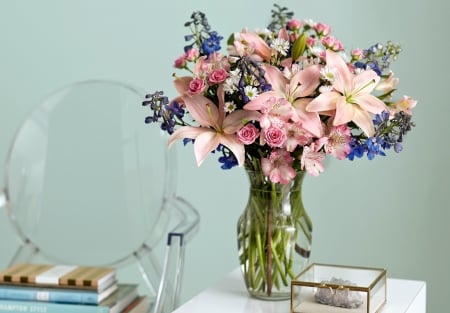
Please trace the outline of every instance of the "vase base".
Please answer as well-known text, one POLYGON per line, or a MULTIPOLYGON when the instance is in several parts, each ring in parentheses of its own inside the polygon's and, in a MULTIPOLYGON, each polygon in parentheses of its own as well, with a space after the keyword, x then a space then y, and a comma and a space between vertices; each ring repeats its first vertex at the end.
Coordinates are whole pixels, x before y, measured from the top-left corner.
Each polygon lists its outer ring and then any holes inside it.
POLYGON ((259 300, 270 301, 279 301, 290 300, 290 292, 275 292, 269 295, 267 293, 261 292, 255 292, 248 290, 248 292, 250 296, 259 300))

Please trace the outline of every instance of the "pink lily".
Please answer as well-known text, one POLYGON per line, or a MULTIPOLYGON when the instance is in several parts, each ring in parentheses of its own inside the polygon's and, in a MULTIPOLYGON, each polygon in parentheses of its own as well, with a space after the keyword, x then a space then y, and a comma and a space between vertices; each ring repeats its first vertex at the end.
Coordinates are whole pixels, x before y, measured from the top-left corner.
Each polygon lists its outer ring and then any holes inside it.
MULTIPOLYGON (((237 42, 234 43, 237 50, 241 51, 241 55, 245 50, 245 46, 247 46, 257 55, 265 61, 270 62, 272 55, 272 50, 264 39, 258 34, 254 32, 243 32, 238 35, 246 42, 244 44, 237 42)), ((290 39, 285 29, 281 29, 278 34, 278 37, 287 41, 290 39)))
POLYGON ((217 148, 221 144, 229 149, 237 159, 239 167, 243 165, 245 160, 245 145, 236 137, 236 132, 248 122, 254 120, 258 120, 260 116, 260 112, 256 112, 241 110, 237 110, 225 116, 224 105, 224 94, 223 87, 219 86, 217 93, 219 101, 219 108, 209 99, 199 94, 191 96, 184 94, 181 98, 185 106, 199 126, 184 126, 176 130, 169 139, 169 148, 176 140, 186 138, 195 139, 194 145, 194 149, 197 165, 200 166, 210 152, 217 148))
POLYGON ((264 65, 266 81, 272 86, 272 90, 261 94, 244 106, 245 110, 261 110, 270 98, 283 99, 289 102, 293 111, 292 120, 295 122, 300 122, 303 128, 307 130, 317 137, 321 137, 323 131, 323 127, 318 113, 314 112, 308 112, 306 109, 307 104, 313 99, 308 97, 315 91, 319 84, 320 70, 319 66, 310 66, 299 71, 289 80, 283 74, 278 68, 270 65, 264 65))
POLYGON ((320 112, 335 111, 333 122, 333 126, 342 125, 352 121, 361 128, 364 133, 369 137, 374 134, 374 127, 370 113, 378 114, 387 109, 385 103, 373 95, 371 93, 379 82, 380 78, 373 70, 366 70, 356 75, 351 73, 346 63, 338 53, 328 50, 326 52, 326 63, 329 68, 336 70, 337 74, 332 85, 333 90, 322 93, 306 106, 306 110, 310 112, 320 112))
POLYGON ((243 45, 238 43, 237 47, 239 48, 237 49, 242 51, 245 46, 246 46, 250 47, 250 51, 252 51, 261 58, 266 61, 270 61, 271 55, 271 50, 269 46, 267 44, 258 34, 251 32, 243 32, 238 35, 246 42, 243 45))

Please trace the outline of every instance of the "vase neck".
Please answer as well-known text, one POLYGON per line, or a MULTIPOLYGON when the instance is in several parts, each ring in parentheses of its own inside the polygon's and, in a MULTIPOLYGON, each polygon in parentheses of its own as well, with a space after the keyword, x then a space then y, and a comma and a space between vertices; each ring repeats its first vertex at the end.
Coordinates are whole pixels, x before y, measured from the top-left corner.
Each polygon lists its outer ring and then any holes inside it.
POLYGON ((305 173, 304 171, 297 171, 295 176, 288 184, 274 183, 270 181, 269 177, 265 176, 260 170, 255 170, 246 168, 247 177, 248 177, 250 185, 250 190, 255 190, 275 192, 286 192, 296 190, 301 191, 301 188, 305 173))

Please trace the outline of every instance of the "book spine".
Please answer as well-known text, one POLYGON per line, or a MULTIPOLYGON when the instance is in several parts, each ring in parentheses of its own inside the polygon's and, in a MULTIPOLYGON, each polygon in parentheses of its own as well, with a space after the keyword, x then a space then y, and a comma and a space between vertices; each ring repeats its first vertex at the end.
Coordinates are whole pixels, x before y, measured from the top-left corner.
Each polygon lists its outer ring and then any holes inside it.
POLYGON ((0 271, 0 283, 7 284, 25 284, 45 286, 66 286, 96 290, 101 289, 103 282, 115 277, 115 269, 107 267, 60 265, 49 265, 21 263, 12 266, 4 271, 0 271))
POLYGON ((0 287, 0 299, 7 300, 5 299, 16 300, 41 301, 48 302, 76 303, 79 304, 98 304, 98 294, 94 292, 74 291, 69 292, 62 290, 58 289, 52 290, 37 290, 22 288, 16 288, 0 287))
POLYGON ((71 304, 60 303, 42 302, 28 301, 6 300, 0 300, 0 312, 23 312, 46 313, 109 313, 109 308, 104 306, 93 305, 71 304))

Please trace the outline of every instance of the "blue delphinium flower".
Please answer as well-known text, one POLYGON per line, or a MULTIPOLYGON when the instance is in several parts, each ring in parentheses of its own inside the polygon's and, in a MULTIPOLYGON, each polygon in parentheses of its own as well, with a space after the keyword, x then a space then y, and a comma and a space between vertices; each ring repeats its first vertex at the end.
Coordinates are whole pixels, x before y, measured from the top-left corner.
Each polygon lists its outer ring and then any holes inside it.
POLYGON ((233 154, 231 154, 227 156, 224 155, 218 158, 219 163, 222 163, 221 168, 222 169, 227 170, 232 168, 238 165, 237 159, 235 158, 233 154))
POLYGON ((364 50, 364 56, 362 60, 355 62, 355 67, 365 70, 370 69, 374 70, 379 76, 383 75, 384 71, 389 69, 390 65, 393 60, 396 60, 401 50, 400 45, 389 41, 384 45, 377 43, 364 50))
POLYGON ((355 138, 351 138, 351 140, 349 144, 351 149, 349 154, 347 155, 347 159, 353 161, 355 157, 360 158, 363 156, 366 149, 364 143, 362 143, 356 139, 355 138))
POLYGON ((220 42, 223 38, 216 31, 212 31, 205 14, 202 12, 198 11, 191 14, 191 20, 185 23, 186 28, 190 26, 191 34, 185 36, 185 42, 193 41, 184 47, 184 51, 186 52, 191 49, 195 46, 198 48, 200 56, 208 56, 213 53, 221 49, 220 42))
POLYGON ((392 118, 389 113, 390 112, 385 111, 380 114, 376 115, 374 119, 374 123, 376 131, 376 136, 382 139, 382 146, 385 150, 389 149, 393 147, 395 152, 400 152, 404 149, 402 144, 404 135, 416 125, 411 121, 412 116, 402 111, 394 114, 392 118))
POLYGON ((145 99, 142 103, 143 106, 149 106, 150 110, 152 111, 153 115, 145 117, 145 123, 149 123, 158 122, 160 118, 164 115, 164 107, 169 101, 162 91, 157 91, 152 94, 146 94, 145 99))
POLYGON ((185 114, 184 108, 180 106, 179 102, 174 101, 170 103, 167 97, 163 95, 163 91, 157 91, 152 94, 148 94, 144 97, 147 99, 142 102, 142 106, 148 106, 153 111, 153 115, 148 116, 144 119, 146 123, 151 123, 160 122, 160 128, 169 134, 173 134, 176 125, 183 124, 183 118, 185 114))
POLYGON ((219 157, 218 160, 222 165, 221 164, 221 169, 227 170, 232 168, 238 165, 238 162, 236 158, 233 153, 228 152, 224 146, 223 145, 219 145, 216 150, 222 152, 222 156, 219 157))
POLYGON ((209 37, 205 39, 202 43, 200 53, 205 55, 208 56, 213 53, 220 50, 221 49, 220 42, 220 41, 224 38, 216 33, 218 32, 213 31, 209 33, 209 37))
POLYGON ((236 63, 236 69, 239 69, 239 75, 240 75, 237 87, 242 103, 244 104, 249 103, 250 99, 246 93, 245 88, 249 86, 249 82, 253 82, 253 87, 257 88, 261 92, 266 92, 271 90, 272 86, 266 81, 265 76, 265 72, 259 63, 249 58, 245 57, 239 59, 236 63))
POLYGON ((400 153, 403 149, 402 143, 404 135, 415 126, 411 120, 411 116, 403 112, 395 113, 393 118, 387 110, 375 115, 373 121, 375 128, 375 133, 373 137, 364 139, 359 137, 353 138, 350 143, 351 150, 347 157, 350 160, 354 160, 355 157, 361 158, 366 153, 369 160, 373 160, 376 155, 386 156, 385 151, 390 149, 393 147, 395 152, 400 153))
POLYGON ((368 138, 365 142, 365 146, 367 147, 367 156, 369 160, 373 160, 376 155, 386 156, 385 152, 383 150, 383 145, 382 147, 383 139, 379 137, 370 137, 372 138, 368 138))

